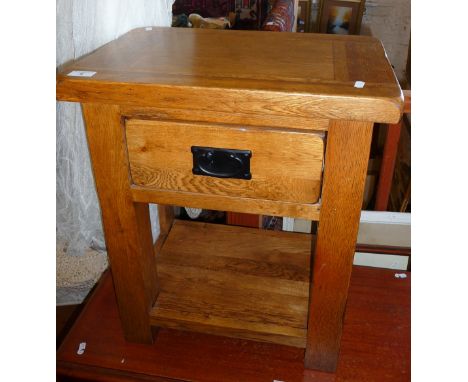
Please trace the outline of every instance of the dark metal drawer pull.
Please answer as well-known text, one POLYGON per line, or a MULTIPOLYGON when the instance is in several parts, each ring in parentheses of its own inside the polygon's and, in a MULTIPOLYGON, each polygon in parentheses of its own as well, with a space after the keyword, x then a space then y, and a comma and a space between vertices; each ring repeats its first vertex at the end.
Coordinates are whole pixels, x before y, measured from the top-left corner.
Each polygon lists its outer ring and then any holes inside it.
POLYGON ((193 155, 193 163, 192 174, 222 178, 251 179, 250 166, 250 159, 252 155, 251 150, 242 150, 219 148, 192 146, 191 151, 193 155))

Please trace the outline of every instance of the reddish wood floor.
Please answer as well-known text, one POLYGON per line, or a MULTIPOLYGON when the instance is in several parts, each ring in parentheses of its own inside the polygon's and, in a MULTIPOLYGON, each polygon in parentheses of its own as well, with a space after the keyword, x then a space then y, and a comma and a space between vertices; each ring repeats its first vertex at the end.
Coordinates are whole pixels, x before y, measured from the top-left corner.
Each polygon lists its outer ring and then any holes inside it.
POLYGON ((179 331, 160 329, 153 345, 128 344, 124 341, 119 321, 111 277, 108 272, 104 277, 61 346, 57 354, 57 371, 62 380, 125 381, 246 381, 323 382, 340 381, 393 382, 410 380, 410 272, 407 279, 394 278, 395 271, 354 266, 348 301, 338 369, 335 375, 303 369, 303 350, 290 347, 179 331), (76 354, 80 342, 87 342, 85 353, 81 356, 76 354))

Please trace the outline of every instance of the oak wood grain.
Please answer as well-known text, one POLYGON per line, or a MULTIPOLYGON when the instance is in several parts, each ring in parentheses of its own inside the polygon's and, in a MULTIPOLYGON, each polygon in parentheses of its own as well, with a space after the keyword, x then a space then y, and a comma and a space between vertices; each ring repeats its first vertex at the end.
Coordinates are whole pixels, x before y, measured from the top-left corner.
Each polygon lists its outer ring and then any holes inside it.
MULTIPOLYGON (((59 69, 57 76, 57 100, 82 102, 88 138, 121 320, 126 340, 151 343, 151 324, 223 334, 306 347, 305 366, 324 370, 334 370, 337 364, 343 319, 346 303, 373 122, 394 123, 399 121, 403 107, 402 93, 380 42, 371 37, 283 33, 268 33, 175 28, 154 28, 150 31, 141 28, 130 32, 90 54, 59 69), (182 142, 200 131, 212 131, 203 138, 220 140, 240 126, 258 137, 254 139, 230 139, 225 141, 255 142, 263 153, 280 146, 266 136, 280 133, 282 138, 300 136, 293 146, 305 144, 300 151, 299 167, 289 159, 288 179, 270 171, 265 178, 274 178, 277 187, 261 190, 257 185, 248 195, 238 186, 199 187, 179 176, 156 177, 140 186, 133 184, 135 174, 128 157, 138 152, 138 161, 147 154, 141 154, 148 145, 133 144, 126 133, 125 120, 141 119, 133 136, 139 139, 173 143, 168 134, 164 140, 153 126, 187 126, 179 138, 182 142), (171 216, 162 216, 162 232, 154 252, 147 205, 150 201, 163 205, 177 205, 320 220, 317 243, 288 235, 279 237, 256 229, 256 236, 242 231, 225 231, 198 226, 197 233, 178 235, 171 216), (311 179, 317 179, 317 163, 310 165, 319 151, 303 138, 313 136, 314 131, 327 131, 324 180, 320 202, 315 203, 319 188, 310 189, 311 179), (159 290, 155 259, 161 260, 161 273, 167 281, 154 305, 159 290), (89 78, 67 76, 71 70, 91 70, 97 73, 89 78), (315 250, 309 299, 306 292, 309 281, 309 255, 314 246, 315 250), (307 244, 307 255, 294 252, 307 244), (365 81, 364 88, 355 88, 355 81, 365 81), (216 235, 201 235, 214 230, 216 235), (231 239, 218 241, 215 236, 231 239), (197 238, 187 243, 187 237, 197 238)), ((154 175, 157 156, 138 163, 137 170, 148 167, 154 175)), ((165 171, 184 157, 179 153, 166 162, 165 171)), ((264 169, 276 162, 274 155, 265 155, 264 169)), ((288 152, 284 151, 280 157, 288 159, 288 152)), ((157 152, 156 146, 150 150, 151 155, 157 152)))
POLYGON ((160 232, 158 237, 154 244, 154 252, 157 257, 172 227, 174 220, 174 207, 170 205, 162 205, 158 205, 158 210, 159 224, 160 232))
POLYGON ((372 133, 372 123, 345 121, 332 121, 328 132, 324 179, 322 194, 322 208, 313 258, 308 325, 307 344, 305 359, 305 367, 327 371, 335 371, 337 364, 345 309, 358 229, 372 133))
POLYGON ((94 176, 101 209, 108 256, 113 274, 120 314, 126 337, 130 341, 152 343, 152 333, 148 313, 157 295, 158 287, 148 206, 147 204, 133 202, 130 190, 130 178, 128 172, 128 160, 126 152, 124 130, 118 106, 98 104, 83 104, 83 111, 86 124, 86 129, 94 176))
POLYGON ((131 119, 126 122, 126 138, 132 179, 135 185, 150 188, 227 196, 231 196, 312 204, 317 202, 320 193, 323 156, 323 138, 315 133, 277 130, 258 130, 246 128, 241 126, 231 127, 203 124, 140 120, 131 119), (250 165, 251 179, 226 179, 192 174, 193 162, 191 146, 198 146, 251 151, 250 165))
POLYGON ((174 222, 174 207, 170 205, 158 205, 158 213, 159 219, 160 233, 163 234, 167 235, 170 231, 174 222))
POLYGON ((161 280, 161 292, 151 312, 151 323, 160 327, 197 331, 223 335, 305 347, 309 280, 310 251, 311 247, 310 235, 267 231, 239 227, 180 221, 176 221, 158 257, 158 274, 161 280))
POLYGON ((168 108, 146 107, 123 105, 121 108, 122 115, 129 119, 145 119, 156 120, 202 122, 220 123, 221 120, 224 124, 243 125, 257 127, 265 126, 270 129, 273 127, 285 129, 319 131, 328 130, 329 119, 324 119, 303 117, 292 114, 283 116, 277 115, 271 115, 263 113, 254 113, 244 114, 234 109, 228 112, 223 112, 210 110, 186 109, 180 108, 174 109, 168 108))
POLYGON ((186 192, 165 190, 151 189, 132 185, 131 190, 133 200, 137 202, 169 204, 208 209, 213 209, 223 211, 243 212, 277 216, 285 216, 301 218, 313 220, 319 220, 320 214, 320 203, 312 204, 307 204, 239 197, 224 196, 186 192))
POLYGON ((150 32, 141 27, 128 33, 91 54, 60 69, 57 78, 57 99, 72 101, 111 103, 126 105, 219 112, 309 118, 346 119, 390 123, 396 123, 400 117, 403 101, 401 91, 379 40, 371 37, 284 33, 260 33, 253 31, 230 31, 178 28, 153 28, 150 32), (67 77, 72 70, 88 70, 97 72, 92 78, 67 77), (335 45, 345 53, 344 57, 334 57, 335 45), (363 89, 354 88, 354 82, 359 80, 367 83, 363 89))

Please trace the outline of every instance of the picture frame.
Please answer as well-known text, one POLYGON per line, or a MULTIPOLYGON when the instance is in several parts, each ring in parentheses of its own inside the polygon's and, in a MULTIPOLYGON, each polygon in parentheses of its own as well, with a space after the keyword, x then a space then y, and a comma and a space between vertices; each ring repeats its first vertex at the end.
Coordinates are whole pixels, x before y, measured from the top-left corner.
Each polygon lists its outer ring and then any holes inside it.
POLYGON ((355 35, 360 33, 362 18, 365 4, 365 0, 322 0, 320 5, 318 25, 318 33, 338 34, 347 35, 355 35))

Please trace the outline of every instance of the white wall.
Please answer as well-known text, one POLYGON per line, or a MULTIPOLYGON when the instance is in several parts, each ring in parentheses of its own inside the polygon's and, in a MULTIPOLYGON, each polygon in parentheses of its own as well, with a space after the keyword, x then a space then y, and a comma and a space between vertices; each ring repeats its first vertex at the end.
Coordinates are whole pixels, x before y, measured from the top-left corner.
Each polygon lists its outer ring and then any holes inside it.
POLYGON ((405 76, 411 25, 411 5, 410 0, 367 0, 365 6, 365 12, 362 19, 361 34, 373 36, 378 38, 382 41, 388 56, 389 60, 394 67, 395 73, 400 80, 404 80, 405 76))
MULTIPOLYGON (((65 246, 68 254, 82 255, 88 247, 104 249, 104 242, 98 202, 91 170, 80 105, 75 103, 57 102, 56 147, 56 198, 57 239, 60 247, 65 246)), ((86 54, 132 29, 143 26, 169 26, 171 22, 172 0, 56 0, 56 62, 57 66, 86 54)))

